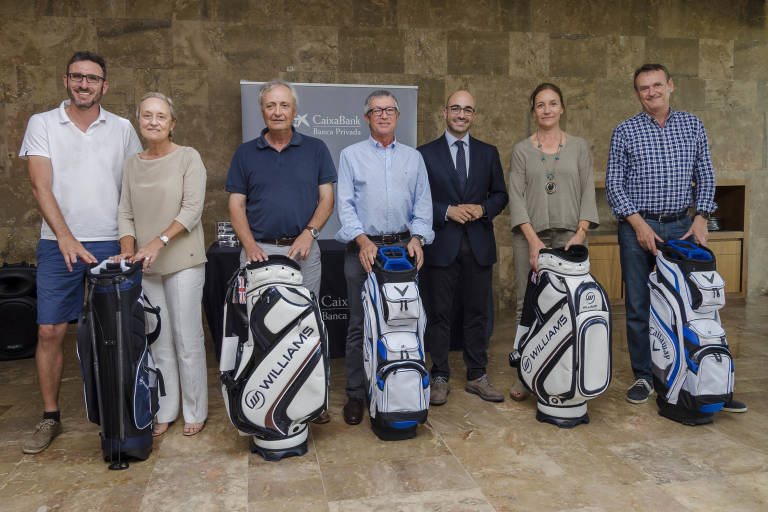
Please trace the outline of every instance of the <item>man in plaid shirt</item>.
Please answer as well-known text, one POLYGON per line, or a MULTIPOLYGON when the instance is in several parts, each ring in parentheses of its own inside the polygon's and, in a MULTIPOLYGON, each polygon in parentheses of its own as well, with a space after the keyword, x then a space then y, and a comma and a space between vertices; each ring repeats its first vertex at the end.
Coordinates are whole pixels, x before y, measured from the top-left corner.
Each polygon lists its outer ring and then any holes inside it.
MULTIPOLYGON (((628 348, 635 381, 625 396, 630 403, 645 403, 653 393, 648 327, 649 323, 650 295, 646 282, 655 265, 656 242, 693 237, 698 244, 706 245, 708 238, 707 221, 718 206, 714 203, 715 181, 706 132, 701 120, 692 114, 670 109, 670 98, 674 85, 667 69, 662 64, 645 64, 634 72, 634 89, 643 109, 641 113, 620 123, 613 132, 606 176, 607 197, 613 213, 619 220, 618 236, 622 273, 624 281, 628 348), (696 210, 693 219, 686 213, 691 205, 696 210)), ((731 412, 746 412, 746 404, 733 400, 722 409, 731 412)))

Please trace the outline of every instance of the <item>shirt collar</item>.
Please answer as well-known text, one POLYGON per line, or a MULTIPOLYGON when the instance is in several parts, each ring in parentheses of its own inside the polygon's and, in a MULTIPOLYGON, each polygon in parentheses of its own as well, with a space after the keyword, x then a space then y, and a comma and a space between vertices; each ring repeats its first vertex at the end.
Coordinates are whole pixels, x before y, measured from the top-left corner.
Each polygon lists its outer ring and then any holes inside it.
MULTIPOLYGON (((647 122, 655 123, 656 119, 645 111, 644 109, 642 112, 641 110, 641 115, 645 115, 644 116, 647 122)), ((678 112, 670 107, 670 109, 668 115, 665 119, 665 123, 675 117, 678 112)))
POLYGON ((453 146, 454 145, 456 141, 461 141, 466 145, 468 146, 469 142, 469 135, 468 133, 463 137, 460 139, 454 136, 450 133, 447 130, 445 133, 445 137, 447 141, 449 147, 453 146))
POLYGON ((379 148, 384 149, 390 148, 394 149, 397 144, 397 140, 393 138, 393 142, 386 148, 380 143, 373 138, 372 135, 369 135, 368 140, 371 145, 375 148, 379 148))
MULTIPOLYGON (((263 149, 271 147, 265 136, 268 131, 268 128, 264 128, 261 132, 261 134, 256 140, 256 144, 259 149, 263 149)), ((290 141, 288 145, 291 146, 300 146, 303 140, 303 136, 292 127, 292 131, 293 133, 290 141)))
MULTIPOLYGON (((71 104, 71 100, 65 99, 59 106, 59 119, 62 124, 71 123, 72 121, 68 115, 66 111, 66 107, 71 104)), ((103 122, 107 120, 104 109, 99 105, 99 113, 98 117, 96 121, 103 122)))

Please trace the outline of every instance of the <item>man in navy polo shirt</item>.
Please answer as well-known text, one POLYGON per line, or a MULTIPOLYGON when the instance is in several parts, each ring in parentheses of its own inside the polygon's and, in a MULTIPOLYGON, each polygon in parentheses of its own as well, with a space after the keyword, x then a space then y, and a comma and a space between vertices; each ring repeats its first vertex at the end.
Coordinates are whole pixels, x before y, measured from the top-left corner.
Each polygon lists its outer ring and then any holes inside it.
POLYGON ((240 145, 234 154, 226 181, 226 190, 230 192, 229 209, 232 225, 242 245, 241 264, 247 261, 266 261, 269 255, 279 254, 294 258, 301 266, 305 286, 318 296, 321 276, 320 252, 317 240, 320 231, 332 212, 334 201, 333 184, 336 180, 336 170, 327 146, 319 139, 296 132, 292 126, 298 105, 298 98, 292 84, 274 79, 264 84, 258 95, 266 127, 259 137, 240 145))
MULTIPOLYGON (((296 260, 301 267, 304 285, 318 297, 321 280, 321 258, 317 240, 319 232, 333 211, 334 199, 333 184, 336 180, 337 173, 327 146, 319 139, 298 133, 292 128, 298 105, 298 97, 292 85, 284 81, 274 80, 263 84, 258 95, 266 127, 259 137, 240 145, 234 154, 226 182, 226 190, 230 192, 229 209, 232 225, 242 245, 240 259, 241 265, 249 261, 266 261, 269 255, 285 255, 296 260)), ((324 423, 330 420, 325 412, 315 423, 324 423)))

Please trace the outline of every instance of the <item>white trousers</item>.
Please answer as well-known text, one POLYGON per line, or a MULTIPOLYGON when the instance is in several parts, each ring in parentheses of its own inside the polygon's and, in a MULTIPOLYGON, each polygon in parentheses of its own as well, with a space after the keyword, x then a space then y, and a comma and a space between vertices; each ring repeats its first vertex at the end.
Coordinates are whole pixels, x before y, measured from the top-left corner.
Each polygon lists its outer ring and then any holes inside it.
POLYGON ((208 406, 207 373, 201 305, 206 266, 202 264, 197 266, 162 276, 145 275, 143 279, 143 290, 153 306, 160 307, 161 329, 159 337, 150 347, 152 356, 162 373, 167 394, 159 399, 159 410, 155 419, 160 423, 173 421, 178 417, 180 398, 183 409, 183 415, 185 423, 201 423, 207 418, 208 406))

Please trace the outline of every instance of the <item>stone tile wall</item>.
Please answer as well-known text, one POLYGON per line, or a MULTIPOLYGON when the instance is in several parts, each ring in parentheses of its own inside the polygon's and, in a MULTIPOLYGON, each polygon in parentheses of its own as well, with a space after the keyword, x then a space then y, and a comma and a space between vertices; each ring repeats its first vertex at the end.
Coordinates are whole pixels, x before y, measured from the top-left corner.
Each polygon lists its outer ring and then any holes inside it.
MULTIPOLYGON (((204 218, 207 238, 212 241, 215 221, 227 218, 227 195, 223 189, 230 158, 241 137, 239 79, 264 80, 276 77, 301 82, 412 84, 419 85, 419 144, 442 134, 441 108, 447 95, 461 86, 474 93, 480 114, 472 134, 499 147, 506 170, 513 144, 527 135, 532 127, 526 98, 539 81, 553 81, 562 87, 568 109, 563 125, 591 143, 597 178, 604 175, 611 131, 617 123, 640 110, 631 83, 632 70, 648 60, 666 63, 675 77, 674 107, 699 114, 708 130, 718 178, 744 177, 751 179, 751 236, 748 292, 757 293, 768 288, 768 224, 759 220, 768 217, 768 49, 767 4, 762 0, 602 0, 399 0, 111 0, 27 1, 1 0, 0 9, 0 171, 0 261, 33 260, 40 219, 29 185, 25 163, 16 157, 29 115, 54 107, 65 97, 60 77, 73 50, 90 49, 106 56, 111 88, 103 100, 107 109, 132 119, 137 99, 149 90, 159 90, 173 97, 179 109, 178 142, 198 148, 210 173, 204 218)), ((507 211, 495 221, 500 253, 495 275, 497 307, 510 307, 514 295, 507 211)), ((615 222, 602 204, 603 229, 615 229, 615 222)))

